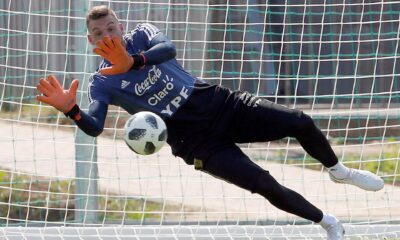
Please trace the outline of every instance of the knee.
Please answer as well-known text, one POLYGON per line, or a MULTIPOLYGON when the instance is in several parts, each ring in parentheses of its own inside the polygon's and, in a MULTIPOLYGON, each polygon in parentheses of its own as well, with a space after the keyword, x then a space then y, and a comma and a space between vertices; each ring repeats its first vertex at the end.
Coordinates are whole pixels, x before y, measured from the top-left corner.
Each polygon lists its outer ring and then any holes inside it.
POLYGON ((317 128, 312 118, 308 115, 302 112, 300 112, 298 116, 298 117, 294 123, 295 126, 294 127, 295 131, 294 131, 296 135, 300 134, 301 135, 308 134, 312 132, 317 128))
POLYGON ((258 179, 256 189, 255 187, 255 192, 261 195, 266 198, 269 202, 280 209, 286 209, 290 208, 291 200, 293 197, 292 190, 289 189, 279 183, 267 172, 265 173, 267 174, 262 174, 258 179))
POLYGON ((260 174, 260 175, 257 180, 256 185, 254 189, 254 192, 259 194, 266 198, 267 199, 272 203, 279 202, 282 198, 285 193, 285 188, 275 180, 275 178, 270 175, 268 171, 264 172, 266 173, 260 174))

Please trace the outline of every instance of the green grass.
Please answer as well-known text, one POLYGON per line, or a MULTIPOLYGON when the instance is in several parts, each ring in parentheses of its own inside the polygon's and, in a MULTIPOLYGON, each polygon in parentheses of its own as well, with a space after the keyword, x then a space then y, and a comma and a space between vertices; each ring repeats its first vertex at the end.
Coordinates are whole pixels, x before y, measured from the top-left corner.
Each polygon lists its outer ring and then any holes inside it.
POLYGON ((30 220, 45 221, 58 221, 62 219, 69 221, 73 221, 73 211, 69 211, 74 208, 74 204, 68 197, 69 194, 73 193, 74 187, 72 183, 68 181, 52 181, 21 174, 17 174, 7 171, 0 171, 0 225, 18 223, 30 220))
MULTIPOLYGON (((73 179, 67 180, 53 180, 22 174, 16 174, 6 170, 0 170, 0 226, 11 225, 23 225, 27 221, 54 222, 60 222, 73 223, 75 214, 75 182, 73 179)), ((132 197, 122 197, 112 193, 103 194, 101 192, 98 197, 98 209, 97 214, 99 223, 114 223, 121 224, 129 222, 159 222, 166 219, 173 218, 176 213, 180 210, 179 206, 156 200, 157 199, 144 199, 132 197)), ((189 208, 184 211, 190 211, 189 208)))

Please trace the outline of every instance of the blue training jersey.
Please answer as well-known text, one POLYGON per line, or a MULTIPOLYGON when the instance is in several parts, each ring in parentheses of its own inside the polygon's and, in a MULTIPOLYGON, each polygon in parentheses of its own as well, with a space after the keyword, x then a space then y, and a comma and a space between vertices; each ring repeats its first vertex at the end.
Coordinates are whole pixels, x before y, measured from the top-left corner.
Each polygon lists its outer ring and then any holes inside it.
MULTIPOLYGON (((177 110, 186 101, 193 91, 194 85, 196 78, 183 69, 176 59, 172 59, 157 65, 145 66, 139 70, 132 70, 123 74, 113 75, 101 75, 99 69, 112 65, 107 60, 103 60, 98 69, 90 78, 89 89, 89 98, 90 102, 99 101, 109 104, 119 106, 131 114, 141 111, 151 111, 165 118, 171 117, 177 110)), ((136 54, 148 50, 151 46, 151 40, 156 36, 161 33, 156 27, 150 24, 139 24, 134 30, 124 36, 126 45, 126 49, 130 55, 136 54)))

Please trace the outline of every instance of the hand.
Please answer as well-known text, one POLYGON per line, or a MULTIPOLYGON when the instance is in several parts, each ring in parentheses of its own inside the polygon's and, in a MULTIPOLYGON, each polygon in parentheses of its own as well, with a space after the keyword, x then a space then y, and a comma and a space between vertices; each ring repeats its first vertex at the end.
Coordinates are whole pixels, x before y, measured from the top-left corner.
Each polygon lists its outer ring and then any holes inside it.
POLYGON ((68 113, 76 104, 76 94, 78 86, 79 81, 75 78, 71 83, 69 90, 64 90, 63 88, 55 76, 50 75, 46 79, 42 78, 40 79, 39 83, 36 88, 43 95, 38 95, 37 98, 38 101, 46 103, 54 107, 58 110, 64 113, 68 113))
POLYGON ((113 36, 111 39, 109 36, 105 36, 102 40, 96 42, 97 47, 93 49, 93 53, 94 52, 110 62, 113 65, 110 67, 104 68, 100 70, 100 73, 106 75, 111 75, 123 73, 129 71, 134 64, 133 58, 129 55, 124 46, 123 46, 119 37, 113 36))

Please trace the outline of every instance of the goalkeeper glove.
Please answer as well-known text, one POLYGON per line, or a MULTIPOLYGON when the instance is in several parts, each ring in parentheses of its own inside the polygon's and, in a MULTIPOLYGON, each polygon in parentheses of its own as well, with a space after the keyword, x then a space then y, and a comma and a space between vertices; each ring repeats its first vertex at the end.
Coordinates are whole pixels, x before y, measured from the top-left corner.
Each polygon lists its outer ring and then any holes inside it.
POLYGON ((46 79, 42 78, 37 86, 37 90, 43 95, 37 95, 37 100, 41 102, 46 103, 54 107, 58 110, 64 113, 65 115, 70 117, 75 120, 80 120, 80 112, 79 108, 76 103, 76 94, 78 86, 79 81, 75 78, 71 83, 70 88, 65 91, 55 76, 50 75, 46 79))
POLYGON ((97 47, 93 49, 94 52, 110 62, 113 65, 110 67, 104 68, 100 70, 100 74, 109 75, 119 74, 127 72, 132 69, 138 69, 145 65, 145 59, 143 54, 130 56, 123 45, 120 38, 114 35, 111 39, 109 36, 105 36, 102 40, 96 42, 97 47))

